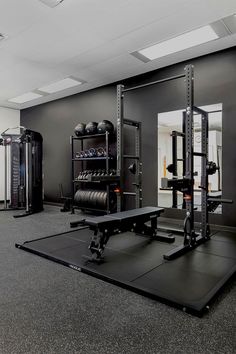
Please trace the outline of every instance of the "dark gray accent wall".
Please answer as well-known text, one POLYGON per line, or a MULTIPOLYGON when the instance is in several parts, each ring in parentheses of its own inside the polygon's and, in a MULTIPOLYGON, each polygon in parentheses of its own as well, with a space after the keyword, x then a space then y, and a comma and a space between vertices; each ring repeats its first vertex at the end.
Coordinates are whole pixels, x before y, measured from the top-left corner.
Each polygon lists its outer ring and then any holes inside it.
MULTIPOLYGON (((45 198, 50 201, 57 201, 59 196, 58 187, 59 183, 63 184, 65 192, 70 193, 70 152, 69 137, 73 132, 74 127, 78 122, 99 121, 105 118, 116 122, 116 84, 114 84, 24 110, 21 113, 21 124, 40 132, 44 138, 44 176, 45 198)), ((234 205, 223 205, 223 215, 213 215, 209 221, 218 224, 236 226, 236 157, 235 151, 236 131, 236 49, 232 48, 227 50, 168 67, 129 79, 122 83, 130 86, 174 75, 182 72, 186 64, 192 63, 195 68, 195 104, 199 106, 217 103, 223 103, 223 193, 225 198, 231 198, 235 201, 234 205)), ((185 86, 182 79, 177 81, 173 81, 127 93, 125 97, 125 117, 143 121, 143 189, 144 205, 156 205, 157 185, 157 113, 184 108, 185 104, 185 86)), ((165 215, 176 217, 181 216, 183 211, 168 210, 165 215)))
POLYGON ((71 188, 71 164, 70 141, 70 137, 74 132, 74 128, 78 122, 82 122, 87 123, 92 120, 99 121, 106 119, 113 120, 115 125, 116 119, 116 106, 115 87, 107 87, 87 92, 83 94, 72 96, 59 100, 27 109, 21 112, 21 123, 29 128, 39 131, 42 135, 44 140, 44 186, 45 200, 50 201, 58 201, 59 195, 59 184, 62 183, 65 195, 69 195, 71 188))

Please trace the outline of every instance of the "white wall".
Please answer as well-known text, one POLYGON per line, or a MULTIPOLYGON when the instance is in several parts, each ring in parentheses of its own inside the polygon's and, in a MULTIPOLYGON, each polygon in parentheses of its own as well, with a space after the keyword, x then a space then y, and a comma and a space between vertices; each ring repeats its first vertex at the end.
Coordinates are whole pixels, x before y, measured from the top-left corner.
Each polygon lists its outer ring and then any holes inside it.
MULTIPOLYGON (((16 110, 2 107, 0 107, 0 136, 2 132, 8 128, 15 127, 20 125, 20 110, 16 110)), ((0 196, 0 200, 3 200, 4 196, 4 149, 1 145, 0 148, 0 196)))

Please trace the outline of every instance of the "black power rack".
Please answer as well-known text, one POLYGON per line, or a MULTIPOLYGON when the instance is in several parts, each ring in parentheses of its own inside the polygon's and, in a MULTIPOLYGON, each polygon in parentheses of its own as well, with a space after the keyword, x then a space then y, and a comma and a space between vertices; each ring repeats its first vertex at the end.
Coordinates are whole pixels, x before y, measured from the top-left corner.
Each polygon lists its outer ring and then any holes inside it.
POLYGON ((116 170, 116 175, 109 175, 110 163, 113 159, 113 157, 109 155, 112 134, 108 132, 103 134, 85 135, 80 137, 70 136, 71 152, 71 158, 72 184, 71 188, 72 192, 72 213, 74 213, 74 210, 77 209, 85 210, 104 213, 108 214, 111 212, 110 203, 110 199, 111 185, 117 185, 119 178, 116 170), (104 209, 89 207, 81 205, 81 206, 76 205, 75 200, 75 194, 78 189, 82 189, 85 190, 87 186, 93 184, 105 185, 105 189, 107 193, 106 208, 104 209), (75 157, 75 142, 80 142, 80 146, 81 152, 84 148, 84 140, 88 140, 88 139, 92 140, 96 139, 105 140, 105 146, 106 156, 94 157, 75 157), (105 167, 106 175, 98 176, 88 175, 86 179, 78 179, 75 175, 76 170, 75 168, 75 164, 80 163, 80 170, 83 171, 85 163, 89 161, 101 161, 105 162, 105 167))

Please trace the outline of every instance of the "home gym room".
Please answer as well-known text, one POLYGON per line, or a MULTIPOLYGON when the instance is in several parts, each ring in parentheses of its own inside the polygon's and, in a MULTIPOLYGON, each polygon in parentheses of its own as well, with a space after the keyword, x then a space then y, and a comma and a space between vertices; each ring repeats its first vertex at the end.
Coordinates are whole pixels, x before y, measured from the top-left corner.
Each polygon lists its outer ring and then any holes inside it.
POLYGON ((119 0, 0 0, 0 246, 0 354, 8 354, 139 353, 212 353, 233 354, 236 350, 236 292, 235 281, 236 259, 236 159, 234 154, 236 137, 236 3, 232 0, 119 0))

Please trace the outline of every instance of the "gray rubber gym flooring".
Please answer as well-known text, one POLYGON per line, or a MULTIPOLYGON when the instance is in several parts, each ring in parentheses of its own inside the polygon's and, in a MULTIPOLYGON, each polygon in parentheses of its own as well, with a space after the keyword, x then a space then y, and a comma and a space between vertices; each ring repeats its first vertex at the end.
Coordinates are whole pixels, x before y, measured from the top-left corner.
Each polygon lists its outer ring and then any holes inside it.
POLYGON ((61 265, 22 251, 15 248, 15 244, 45 236, 69 230, 69 221, 77 220, 78 216, 59 212, 59 207, 45 206, 45 212, 20 219, 12 219, 13 212, 0 212, 0 354, 28 353, 57 354, 86 353, 90 354, 155 353, 236 353, 236 293, 235 280, 231 282, 217 298, 208 314, 201 318, 188 315, 176 309, 107 283, 87 275, 74 271, 61 265))

